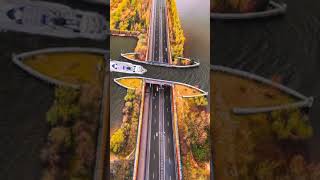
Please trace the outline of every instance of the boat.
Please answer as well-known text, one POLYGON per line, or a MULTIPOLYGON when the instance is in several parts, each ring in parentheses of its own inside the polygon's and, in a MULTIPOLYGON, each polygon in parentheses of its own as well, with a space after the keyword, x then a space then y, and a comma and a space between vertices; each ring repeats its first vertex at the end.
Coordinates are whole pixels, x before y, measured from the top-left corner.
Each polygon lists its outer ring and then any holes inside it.
POLYGON ((262 18, 271 17, 283 14, 285 13, 287 9, 287 5, 284 3, 279 3, 274 1, 270 1, 269 4, 269 5, 266 10, 262 11, 253 12, 243 13, 221 13, 211 12, 210 16, 212 19, 231 20, 250 19, 262 18))
POLYGON ((97 13, 84 11, 73 9, 65 5, 54 3, 41 1, 26 1, 18 2, 14 1, 12 2, 2 3, 0 9, 0 29, 3 31, 11 31, 52 36, 64 38, 85 38, 99 40, 105 40, 108 35, 108 28, 109 24, 103 16, 97 13))
POLYGON ((131 74, 143 74, 147 72, 147 70, 141 66, 140 65, 136 65, 131 63, 124 62, 112 60, 110 62, 110 71, 113 72, 117 72, 131 74))

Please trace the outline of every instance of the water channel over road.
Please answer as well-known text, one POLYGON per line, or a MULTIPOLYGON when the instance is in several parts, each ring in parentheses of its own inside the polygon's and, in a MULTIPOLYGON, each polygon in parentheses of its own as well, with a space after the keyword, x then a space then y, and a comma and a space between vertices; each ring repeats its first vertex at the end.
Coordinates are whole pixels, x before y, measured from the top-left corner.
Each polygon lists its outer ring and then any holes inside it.
POLYGON ((249 21, 211 21, 211 52, 212 54, 211 63, 219 65, 223 65, 251 72, 267 78, 280 77, 285 85, 298 91, 307 96, 312 96, 316 97, 313 107, 310 113, 311 122, 314 129, 314 136, 311 140, 307 142, 306 151, 311 160, 320 160, 319 152, 320 150, 320 123, 319 119, 320 105, 319 97, 320 93, 320 83, 319 79, 320 75, 320 53, 320 2, 315 0, 307 1, 291 0, 286 2, 288 6, 288 10, 286 15, 282 17, 276 17, 269 19, 264 19, 249 21))
MULTIPOLYGON (((147 77, 181 82, 196 86, 208 92, 209 90, 209 79, 210 57, 210 31, 209 8, 209 0, 205 0, 202 4, 195 0, 190 0, 186 1, 182 0, 177 0, 177 6, 180 18, 186 39, 184 56, 193 58, 201 63, 199 67, 183 69, 159 67, 155 66, 140 64, 149 71, 142 76, 147 77), (197 6, 197 9, 193 8, 197 6)), ((118 73, 112 73, 111 80, 111 107, 112 109, 110 118, 111 122, 111 129, 119 127, 122 119, 122 115, 123 99, 126 93, 126 90, 113 83, 113 78, 128 76, 128 74, 118 73)), ((135 38, 122 37, 112 36, 110 43, 111 53, 110 57, 114 60, 119 60, 126 61, 119 56, 121 52, 133 52, 137 41, 135 38)))

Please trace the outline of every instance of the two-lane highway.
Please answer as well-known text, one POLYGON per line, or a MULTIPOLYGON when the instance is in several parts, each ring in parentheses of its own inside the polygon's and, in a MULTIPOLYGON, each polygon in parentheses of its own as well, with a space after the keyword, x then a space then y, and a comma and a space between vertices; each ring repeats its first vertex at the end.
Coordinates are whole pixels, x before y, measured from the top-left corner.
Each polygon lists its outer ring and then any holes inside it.
POLYGON ((150 36, 149 55, 148 60, 152 62, 159 63, 169 63, 169 43, 168 35, 167 22, 167 17, 166 0, 155 0, 153 1, 152 10, 152 21, 150 29, 150 36))
POLYGON ((146 84, 146 86, 150 88, 149 116, 148 121, 148 133, 147 138, 148 136, 147 149, 147 160, 146 173, 145 177, 150 180, 154 179, 158 180, 160 176, 160 136, 159 131, 160 115, 159 111, 160 103, 159 105, 160 100, 159 91, 159 87, 156 85, 150 84, 146 84))
POLYGON ((173 130, 173 121, 172 104, 172 99, 171 86, 164 86, 164 108, 165 106, 164 113, 164 126, 165 138, 164 136, 165 142, 165 172, 166 170, 165 178, 166 180, 170 180, 177 179, 176 172, 175 146, 173 130))

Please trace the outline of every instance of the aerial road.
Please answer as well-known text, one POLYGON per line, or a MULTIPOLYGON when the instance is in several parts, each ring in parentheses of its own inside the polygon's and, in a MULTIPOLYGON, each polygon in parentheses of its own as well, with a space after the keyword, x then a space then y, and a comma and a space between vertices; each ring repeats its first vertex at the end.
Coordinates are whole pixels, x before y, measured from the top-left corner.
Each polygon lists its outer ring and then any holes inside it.
POLYGON ((152 6, 153 11, 152 12, 152 20, 150 29, 151 29, 150 33, 151 39, 150 37, 149 56, 149 61, 157 63, 169 63, 168 45, 167 24, 166 17, 167 19, 166 1, 164 0, 155 0, 152 6))
POLYGON ((150 93, 150 98, 148 112, 148 121, 147 148, 146 154, 145 178, 151 180, 155 179, 166 180, 172 180, 176 179, 176 172, 175 149, 173 135, 171 97, 171 86, 165 85, 151 84, 147 83, 146 86, 148 88, 145 93, 150 93))
MULTIPOLYGON (((145 111, 143 115, 142 129, 140 147, 140 153, 138 161, 139 162, 137 179, 154 180, 173 180, 177 179, 176 161, 175 154, 175 145, 173 132, 172 97, 171 93, 172 89, 171 85, 167 85, 150 82, 146 82, 145 97, 147 97, 144 103, 144 107, 145 111)), ((168 44, 166 12, 166 4, 165 0, 154 0, 152 6, 152 19, 150 29, 150 37, 149 55, 148 59, 154 63, 169 63, 168 44)))

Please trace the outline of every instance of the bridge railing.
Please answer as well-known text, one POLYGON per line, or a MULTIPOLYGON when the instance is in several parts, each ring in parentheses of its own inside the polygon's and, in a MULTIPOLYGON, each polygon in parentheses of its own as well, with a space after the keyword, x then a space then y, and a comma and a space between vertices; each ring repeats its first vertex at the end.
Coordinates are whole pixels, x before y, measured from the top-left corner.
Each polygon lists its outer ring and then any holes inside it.
POLYGON ((142 88, 142 95, 140 104, 140 108, 139 121, 138 134, 137 138, 135 154, 134 165, 133 176, 133 180, 137 180, 137 176, 139 164, 139 160, 140 150, 140 145, 141 133, 143 117, 144 106, 144 102, 145 96, 144 97, 145 91, 145 82, 143 79, 142 88))

